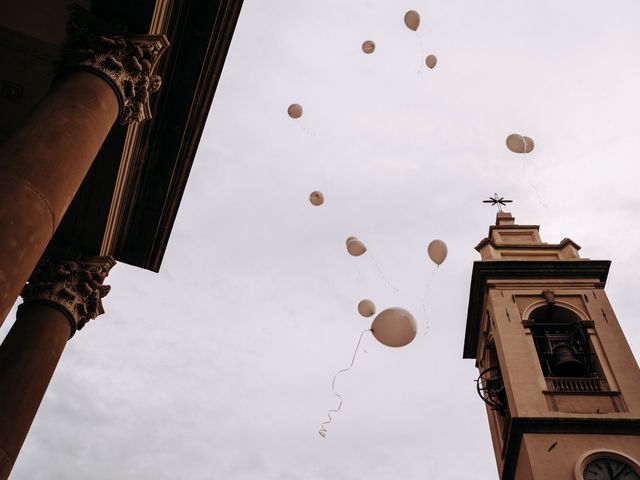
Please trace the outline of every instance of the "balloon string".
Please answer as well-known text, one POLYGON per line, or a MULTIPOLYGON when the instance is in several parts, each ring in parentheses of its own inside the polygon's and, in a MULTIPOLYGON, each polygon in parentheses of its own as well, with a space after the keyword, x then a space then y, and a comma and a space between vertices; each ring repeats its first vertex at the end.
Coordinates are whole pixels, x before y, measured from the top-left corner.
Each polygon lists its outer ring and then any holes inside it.
POLYGON ((523 175, 526 179, 529 185, 535 192, 539 203, 543 208, 548 209, 549 205, 543 201, 538 189, 529 177, 526 170, 527 164, 527 157, 526 153, 527 147, 527 140, 523 138, 524 142, 523 163, 523 175))
POLYGON ((369 252, 369 256, 375 267, 382 278, 389 286, 391 288, 396 292, 399 292, 399 288, 392 283, 385 275, 375 257, 371 252, 369 252))
POLYGON ((335 384, 337 376, 350 370, 354 365, 357 354, 364 335, 367 332, 371 331, 371 329, 364 329, 361 333, 352 357, 349 367, 338 371, 334 376, 332 382, 332 391, 335 396, 339 399, 339 402, 336 409, 330 409, 327 414, 329 419, 328 421, 322 422, 321 426, 319 430, 319 434, 324 438, 326 437, 327 433, 326 426, 332 422, 332 413, 337 414, 340 410, 343 403, 343 397, 335 391, 335 384))
POLYGON ((426 303, 430 290, 430 286, 434 279, 438 270, 440 265, 436 265, 436 267, 433 271, 432 276, 428 280, 425 286, 425 291, 424 295, 422 299, 422 307, 425 321, 424 325, 425 325, 423 336, 426 335, 429 328, 429 320, 427 312, 426 303))
POLYGON ((295 122, 298 127, 299 128, 308 135, 315 138, 316 136, 316 135, 303 126, 301 124, 299 121, 297 121, 295 122))
MULTIPOLYGON (((425 53, 425 48, 421 37, 419 33, 416 30, 415 35, 419 41, 420 54, 421 54, 423 58, 425 53)), ((427 71, 426 68, 424 61, 424 58, 421 59, 421 64, 420 68, 416 73, 416 75, 419 75, 427 71)))

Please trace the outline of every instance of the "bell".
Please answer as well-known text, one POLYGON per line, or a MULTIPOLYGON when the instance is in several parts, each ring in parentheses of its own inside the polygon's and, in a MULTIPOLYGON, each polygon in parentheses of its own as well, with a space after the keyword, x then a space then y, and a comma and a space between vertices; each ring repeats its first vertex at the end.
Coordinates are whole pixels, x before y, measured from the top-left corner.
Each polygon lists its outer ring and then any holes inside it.
POLYGON ((558 343, 553 350, 553 357, 554 363, 552 369, 554 376, 563 377, 579 377, 584 376, 587 372, 586 365, 576 357, 574 350, 567 343, 558 343))

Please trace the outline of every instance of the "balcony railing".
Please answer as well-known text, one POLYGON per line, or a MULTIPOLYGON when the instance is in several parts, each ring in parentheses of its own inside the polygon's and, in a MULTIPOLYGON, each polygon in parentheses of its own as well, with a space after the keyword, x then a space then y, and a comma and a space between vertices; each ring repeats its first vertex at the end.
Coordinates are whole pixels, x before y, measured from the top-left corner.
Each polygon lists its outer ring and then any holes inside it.
POLYGON ((605 379, 595 377, 546 377, 547 388, 551 391, 557 392, 576 393, 596 393, 610 391, 609 385, 605 379))

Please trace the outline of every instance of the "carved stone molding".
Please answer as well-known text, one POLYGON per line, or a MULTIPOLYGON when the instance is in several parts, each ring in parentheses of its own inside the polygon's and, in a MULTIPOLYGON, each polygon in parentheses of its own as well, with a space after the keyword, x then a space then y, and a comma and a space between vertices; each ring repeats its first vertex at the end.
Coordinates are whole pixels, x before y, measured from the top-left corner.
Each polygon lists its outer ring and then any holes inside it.
POLYGON ((108 294, 111 287, 102 283, 116 262, 112 256, 101 256, 89 257, 81 255, 77 250, 61 250, 50 247, 43 255, 22 291, 21 295, 26 303, 31 302, 42 302, 51 304, 65 313, 70 321, 72 329, 70 337, 90 320, 104 313, 102 298, 108 294))
POLYGON ((61 48, 61 60, 57 65, 58 73, 71 70, 86 70, 97 74, 111 84, 117 94, 120 106, 119 122, 123 125, 151 118, 149 96, 160 88, 162 78, 154 73, 159 57, 170 44, 165 35, 150 35, 126 34, 126 25, 122 22, 105 22, 93 16, 77 4, 69 5, 70 19, 67 25, 66 39, 61 48))

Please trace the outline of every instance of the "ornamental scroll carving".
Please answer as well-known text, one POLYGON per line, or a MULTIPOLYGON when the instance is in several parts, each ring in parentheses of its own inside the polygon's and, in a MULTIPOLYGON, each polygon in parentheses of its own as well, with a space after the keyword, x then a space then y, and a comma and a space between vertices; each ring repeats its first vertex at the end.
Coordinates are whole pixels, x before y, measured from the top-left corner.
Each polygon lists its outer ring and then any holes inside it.
POLYGON ((67 24, 67 33, 65 41, 61 47, 61 59, 56 68, 59 73, 70 70, 87 70, 99 75, 111 84, 117 94, 120 106, 119 122, 123 125, 151 118, 149 96, 160 88, 162 78, 154 73, 159 57, 170 44, 164 35, 142 35, 126 34, 126 26, 122 21, 105 22, 93 16, 77 4, 69 5, 70 19, 67 24))
POLYGON ((78 330, 82 329, 87 322, 104 313, 102 298, 108 294, 111 287, 102 283, 116 262, 111 256, 84 257, 76 250, 59 250, 50 248, 44 253, 30 277, 21 294, 25 302, 42 302, 54 305, 64 311, 70 319, 72 326, 71 337, 78 330))

